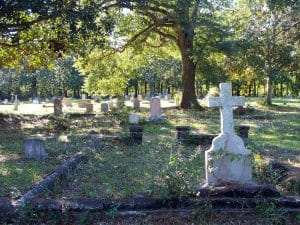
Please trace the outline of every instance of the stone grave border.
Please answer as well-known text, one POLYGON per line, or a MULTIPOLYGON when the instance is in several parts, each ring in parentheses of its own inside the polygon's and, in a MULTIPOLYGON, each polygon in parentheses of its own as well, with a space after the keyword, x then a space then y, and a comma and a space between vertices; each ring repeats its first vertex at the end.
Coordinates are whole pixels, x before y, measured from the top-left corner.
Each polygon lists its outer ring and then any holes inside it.
POLYGON ((86 160, 82 152, 78 152, 71 156, 69 160, 65 161, 56 171, 51 174, 16 201, 12 201, 6 197, 0 197, 0 221, 13 221, 19 217, 24 208, 29 208, 35 212, 47 212, 51 211, 61 213, 66 212, 78 214, 79 213, 99 213, 105 215, 113 209, 116 217, 136 217, 152 215, 163 215, 176 216, 180 215, 184 216, 188 215, 192 215, 196 212, 207 212, 206 206, 210 206, 209 209, 211 212, 224 213, 255 213, 257 207, 261 204, 275 204, 280 211, 286 214, 295 214, 300 213, 300 196, 283 196, 271 185, 229 185, 218 187, 203 187, 188 196, 182 197, 174 197, 167 199, 151 197, 138 197, 118 199, 46 199, 37 197, 45 190, 51 190, 56 182, 62 179, 78 166, 79 163, 86 160))

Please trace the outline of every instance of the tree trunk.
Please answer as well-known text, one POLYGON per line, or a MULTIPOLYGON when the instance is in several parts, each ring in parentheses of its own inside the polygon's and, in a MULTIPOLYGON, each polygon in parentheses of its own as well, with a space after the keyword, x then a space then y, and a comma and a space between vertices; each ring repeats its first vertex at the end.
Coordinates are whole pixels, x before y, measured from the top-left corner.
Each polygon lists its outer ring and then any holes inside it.
POLYGON ((138 96, 138 84, 135 84, 134 87, 134 92, 135 90, 134 97, 136 97, 138 96))
POLYGON ((147 82, 145 82, 144 85, 144 93, 146 96, 147 92, 147 82))
POLYGON ((38 98, 36 97, 38 96, 37 89, 37 79, 34 77, 32 81, 32 99, 38 98))
POLYGON ((272 82, 270 78, 271 77, 267 77, 267 90, 266 97, 265 101, 266 105, 272 105, 272 82))
POLYGON ((193 60, 193 43, 194 31, 192 29, 185 31, 183 30, 178 33, 179 40, 178 43, 182 59, 182 67, 183 71, 182 78, 182 98, 181 105, 180 103, 181 108, 187 109, 193 107, 201 108, 197 101, 197 100, 195 92, 195 76, 196 66, 193 60))
POLYGON ((280 82, 280 96, 283 97, 283 82, 280 82))

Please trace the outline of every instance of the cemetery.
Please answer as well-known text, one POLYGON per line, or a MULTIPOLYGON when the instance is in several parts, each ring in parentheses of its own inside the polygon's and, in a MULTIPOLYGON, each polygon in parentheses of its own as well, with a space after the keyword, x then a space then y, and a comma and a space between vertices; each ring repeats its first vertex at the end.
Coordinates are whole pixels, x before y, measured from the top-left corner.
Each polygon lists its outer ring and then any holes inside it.
POLYGON ((76 1, 25 1, 4 1, 0 9, 0 224, 35 224, 160 225, 261 224, 300 224, 300 105, 299 28, 298 1, 175 1, 138 1, 132 0, 76 1))

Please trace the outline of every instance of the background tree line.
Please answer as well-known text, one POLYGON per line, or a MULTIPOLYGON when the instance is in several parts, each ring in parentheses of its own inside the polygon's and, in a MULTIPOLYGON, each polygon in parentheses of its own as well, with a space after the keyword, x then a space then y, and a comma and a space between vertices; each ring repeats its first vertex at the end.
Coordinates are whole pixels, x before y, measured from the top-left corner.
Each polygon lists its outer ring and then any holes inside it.
MULTIPOLYGON (((39 91, 39 95, 72 95, 77 96, 83 84, 81 76, 73 77, 65 70, 53 65, 70 55, 75 59, 75 67, 85 78, 84 89, 91 94, 105 94, 120 95, 127 92, 156 94, 160 92, 174 93, 178 90, 182 91, 181 108, 198 107, 196 96, 205 94, 210 87, 224 81, 232 80, 235 93, 251 96, 266 94, 265 103, 272 104, 272 95, 298 94, 300 89, 299 50, 300 2, 295 0, 250 0, 229 1, 177 0, 168 1, 164 0, 147 1, 143 0, 93 0, 79 1, 75 0, 61 1, 56 0, 34 1, 26 0, 22 1, 2 1, 0 5, 0 65, 3 71, 16 71, 17 76, 13 79, 4 72, 3 79, 12 85, 20 84, 19 91, 31 90, 32 97, 37 95, 38 85, 44 85, 41 77, 48 77, 45 81, 54 83, 39 91)), ((4 96, 14 88, 1 89, 4 96)), ((70 61, 65 66, 72 69, 70 61)))

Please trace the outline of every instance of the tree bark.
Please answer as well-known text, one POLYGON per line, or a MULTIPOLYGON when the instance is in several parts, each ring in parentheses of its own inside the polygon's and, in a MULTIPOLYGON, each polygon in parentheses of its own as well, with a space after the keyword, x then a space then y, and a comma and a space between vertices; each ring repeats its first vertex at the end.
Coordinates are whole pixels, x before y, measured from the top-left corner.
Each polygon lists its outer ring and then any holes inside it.
POLYGON ((182 109, 187 109, 192 107, 201 108, 197 101, 196 95, 195 92, 195 76, 196 66, 194 61, 193 60, 193 40, 194 32, 195 31, 192 30, 188 31, 179 31, 178 35, 179 39, 178 43, 182 59, 182 66, 183 70, 182 79, 182 100, 180 105, 182 109))
POLYGON ((266 105, 272 105, 272 82, 270 78, 271 77, 267 77, 267 90, 266 97, 265 101, 266 105))
POLYGON ((36 97, 38 96, 37 89, 37 79, 34 77, 32 81, 32 99, 38 98, 36 97))

